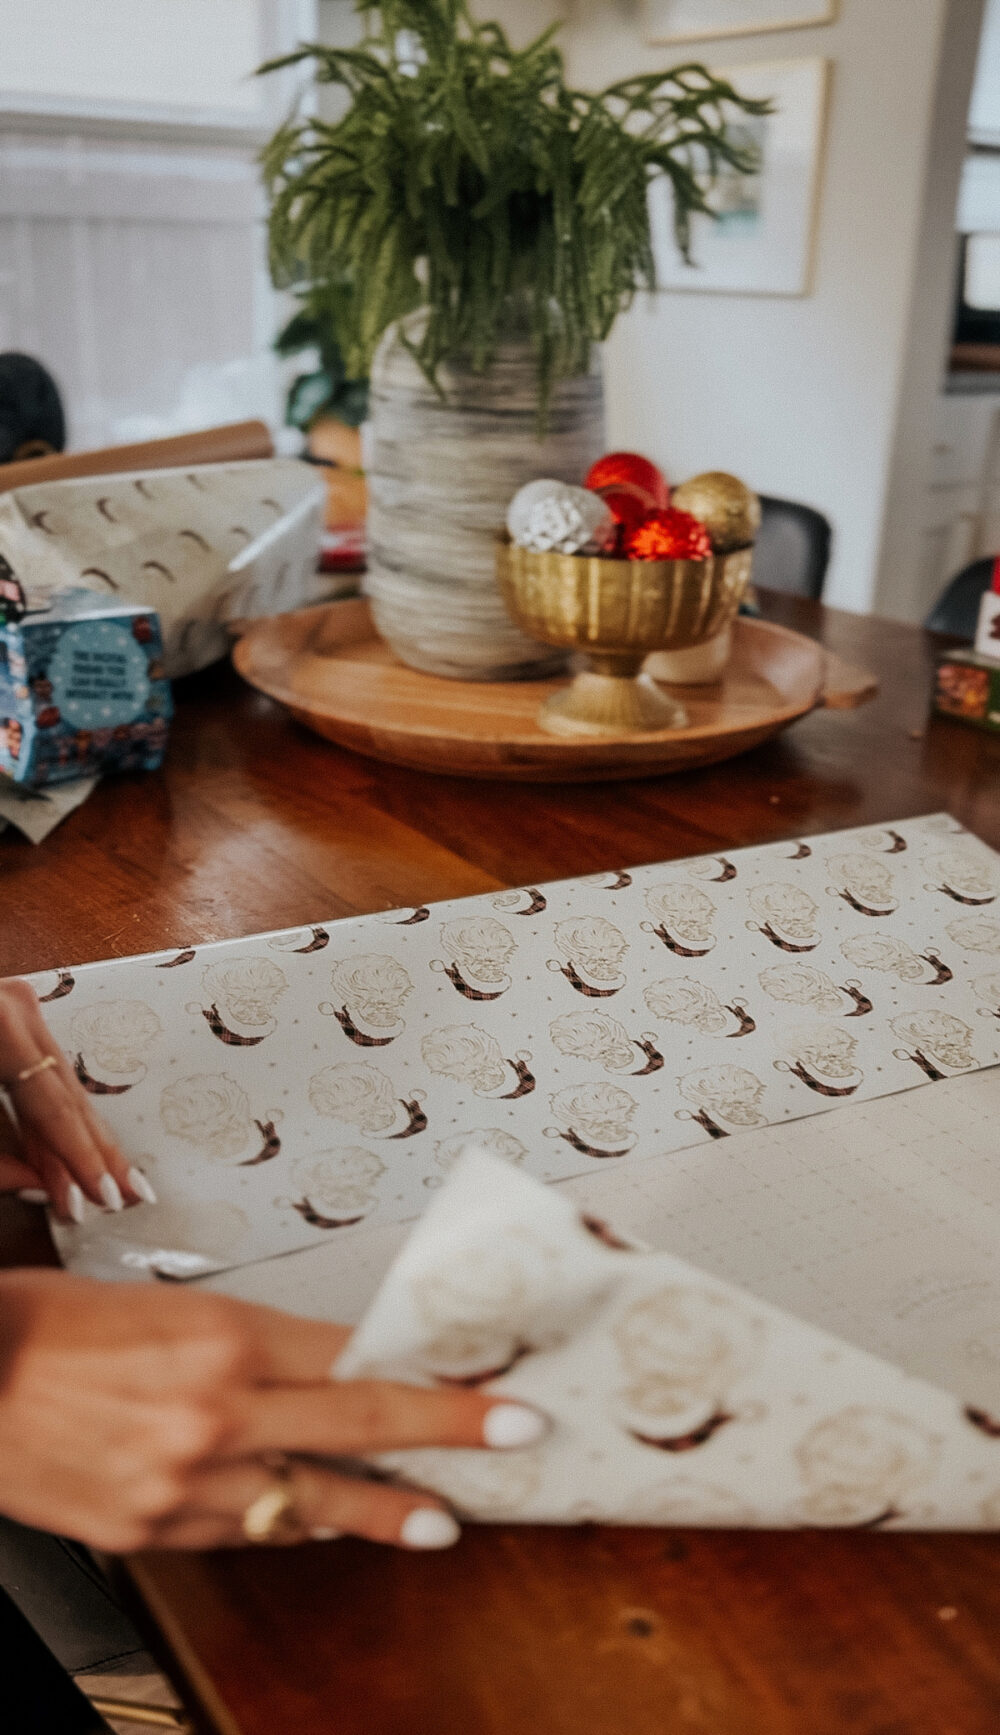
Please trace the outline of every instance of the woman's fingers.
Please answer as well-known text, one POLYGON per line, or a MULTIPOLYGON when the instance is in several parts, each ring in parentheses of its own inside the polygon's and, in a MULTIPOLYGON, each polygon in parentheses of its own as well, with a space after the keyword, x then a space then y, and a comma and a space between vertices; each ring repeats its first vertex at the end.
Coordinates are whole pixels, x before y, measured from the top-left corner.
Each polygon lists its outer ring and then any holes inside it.
POLYGON ((74 1184, 80 1218, 83 1212, 83 1196, 62 1167, 47 1160, 47 1153, 40 1149, 30 1134, 24 1135, 0 1102, 0 1192, 18 1191, 27 1202, 38 1204, 51 1203, 65 1216, 65 1189, 74 1184))
POLYGON ((39 1145, 45 1147, 54 1161, 63 1165, 92 1201, 112 1209, 120 1209, 123 1201, 120 1187, 108 1167, 105 1154, 57 1064, 43 1071, 35 1071, 37 1048, 26 1048, 21 1078, 15 1075, 7 1087, 22 1129, 33 1134, 39 1145))
POLYGON ((351 1333, 348 1327, 299 1317, 249 1304, 234 1303, 254 1338, 254 1365, 256 1377, 261 1384, 321 1383, 330 1379, 333 1367, 351 1333))
MULTIPOLYGON (((147 1196, 146 1189, 135 1184, 136 1171, 132 1170, 108 1128, 98 1114, 66 1056, 53 1040, 36 1001, 29 1022, 40 1048, 54 1059, 54 1071, 62 1083, 74 1118, 90 1141, 101 1165, 98 1181, 99 1199, 93 1201, 113 1210, 121 1209, 123 1203, 135 1203, 147 1196)), ((45 1127, 39 1126, 40 1135, 45 1138, 45 1127)), ((57 1148, 54 1153, 59 1158, 64 1154, 57 1148)))
POLYGON ((24 1162, 13 1156, 0 1155, 0 1193, 23 1192, 38 1193, 40 1196, 26 1202, 45 1203, 44 1190, 39 1183, 39 1176, 24 1162))
POLYGON ((0 1103, 0 1193, 39 1189, 39 1172, 30 1166, 23 1151, 18 1130, 4 1107, 0 1103))
POLYGON ((549 1424, 540 1412, 521 1404, 462 1390, 431 1390, 385 1381, 344 1381, 325 1386, 291 1387, 258 1390, 247 1405, 230 1450, 242 1457, 277 1451, 333 1456, 353 1456, 408 1447, 435 1446, 512 1448, 533 1444, 544 1436, 549 1424))
POLYGON ((35 1132, 28 1122, 18 1129, 21 1146, 21 1156, 37 1177, 36 1184, 60 1220, 78 1225, 83 1221, 85 1213, 85 1196, 80 1186, 73 1178, 72 1174, 35 1132))
POLYGON ((46 1165, 51 1175, 53 1163, 64 1165, 69 1177, 58 1190, 65 1205, 71 1180, 95 1203, 117 1211, 125 1202, 136 1203, 144 1196, 131 1177, 128 1163, 98 1119, 68 1062, 47 1029, 34 992, 27 983, 15 980, 3 983, 0 998, 0 1053, 3 1065, 3 1078, 24 1134, 32 1133, 39 1149, 46 1148, 52 1160, 46 1165))
MULTIPOLYGON (((293 1502, 287 1525, 275 1527, 274 1544, 330 1538, 331 1534, 347 1533, 418 1550, 448 1547, 460 1534, 459 1524, 437 1497, 413 1490, 390 1487, 375 1481, 345 1476, 319 1466, 295 1461, 287 1467, 288 1488, 293 1502)), ((241 1521, 248 1508, 275 1483, 278 1473, 257 1461, 249 1460, 208 1469, 191 1480, 184 1510, 158 1528, 154 1545, 192 1549, 248 1544, 241 1521)))
POLYGON ((61 1221, 78 1225, 83 1222, 85 1211, 85 1195, 80 1185, 62 1162, 52 1154, 51 1150, 26 1129, 24 1137, 25 1154, 41 1180, 41 1185, 56 1215, 61 1221))

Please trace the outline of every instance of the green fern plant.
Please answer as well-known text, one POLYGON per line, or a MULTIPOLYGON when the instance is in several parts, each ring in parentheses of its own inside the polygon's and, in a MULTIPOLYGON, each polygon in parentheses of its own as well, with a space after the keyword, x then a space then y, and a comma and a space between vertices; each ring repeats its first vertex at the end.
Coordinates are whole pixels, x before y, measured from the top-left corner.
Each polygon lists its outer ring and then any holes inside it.
POLYGON ((355 0, 367 28, 362 46, 346 51, 311 43, 262 68, 262 72, 311 60, 317 82, 341 87, 350 101, 342 118, 334 123, 298 113, 280 128, 261 155, 270 200, 269 259, 275 283, 296 291, 306 312, 332 324, 349 380, 366 376, 381 334, 407 314, 423 308, 426 316, 408 341, 432 383, 447 360, 486 370, 512 321, 531 333, 543 410, 554 380, 585 370, 593 342, 603 340, 638 289, 656 287, 646 192, 651 178, 664 174, 672 184, 677 245, 689 257, 691 215, 708 210, 712 184, 722 166, 751 173, 757 160, 728 130, 733 113, 767 114, 769 104, 746 99, 699 63, 627 79, 594 94, 571 89, 551 29, 523 49, 514 49, 498 24, 475 21, 466 0, 355 0))
POLYGON ((311 300, 308 295, 274 340, 273 348, 280 357, 289 358, 306 350, 318 352, 318 367, 296 376, 288 390, 285 409, 285 423, 306 432, 321 417, 330 416, 351 427, 358 427, 366 419, 368 404, 368 387, 366 379, 349 379, 336 334, 337 322, 324 305, 321 297, 311 300))

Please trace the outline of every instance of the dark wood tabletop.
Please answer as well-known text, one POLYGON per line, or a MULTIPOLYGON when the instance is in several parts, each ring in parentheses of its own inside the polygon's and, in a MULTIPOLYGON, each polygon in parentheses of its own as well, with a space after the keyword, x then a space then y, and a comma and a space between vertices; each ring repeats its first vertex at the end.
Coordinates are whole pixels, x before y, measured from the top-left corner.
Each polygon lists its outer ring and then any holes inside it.
MULTIPOLYGON (((1000 1540, 989 1536, 471 1527, 454 1551, 420 1558, 348 1540, 292 1550, 138 1557, 126 1563, 127 1580, 185 1696, 213 1735, 668 1735, 995 1735, 1000 1726, 1000 1540)), ((857 712, 816 711, 775 742, 712 769, 630 784, 506 787, 416 773, 369 762, 310 736, 221 666, 180 684, 171 748, 162 774, 108 781, 39 848, 8 835, 0 843, 0 973, 50 968, 590 872, 947 809, 992 845, 1000 847, 1000 738, 927 716, 933 643, 915 629, 770 596, 765 614, 815 636, 880 677, 879 698, 857 712)), ((39 1214, 7 1200, 0 1215, 0 1254, 5 1262, 52 1259, 39 1214)))

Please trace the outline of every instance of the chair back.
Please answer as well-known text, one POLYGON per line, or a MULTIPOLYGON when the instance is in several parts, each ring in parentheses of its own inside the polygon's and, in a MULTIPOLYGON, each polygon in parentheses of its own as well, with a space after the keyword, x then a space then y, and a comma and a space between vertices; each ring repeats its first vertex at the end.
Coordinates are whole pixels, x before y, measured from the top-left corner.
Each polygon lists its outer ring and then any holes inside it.
POLYGON ((923 625, 928 630, 955 635, 970 641, 975 638, 981 596, 990 587, 994 565, 994 557, 988 556, 976 560, 959 571, 947 585, 926 617, 923 625))
POLYGON ((15 351, 0 353, 0 464, 63 451, 66 435, 65 416, 58 387, 46 368, 34 358, 15 351))
POLYGON ((761 494, 762 520, 754 551, 753 582, 757 586, 817 600, 821 597, 830 555, 832 536, 830 522, 818 510, 795 501, 761 494))
POLYGON ((88 1735, 111 1735, 110 1726, 75 1684, 10 1597, 0 1589, 0 1653, 4 1660, 4 1677, 0 1694, 0 1725, 8 1735, 88 1735))

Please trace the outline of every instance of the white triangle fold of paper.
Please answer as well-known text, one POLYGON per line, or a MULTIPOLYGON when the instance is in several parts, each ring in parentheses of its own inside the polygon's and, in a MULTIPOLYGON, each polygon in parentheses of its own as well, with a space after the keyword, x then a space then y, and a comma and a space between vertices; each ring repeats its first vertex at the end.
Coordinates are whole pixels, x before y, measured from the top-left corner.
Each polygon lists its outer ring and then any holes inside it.
POLYGON ((381 1455, 377 1463, 446 1497, 466 1517, 487 1521, 576 1522, 754 1527, 818 1526, 908 1529, 994 1529, 1000 1521, 1000 1426, 928 1383, 664 1252, 623 1250, 604 1225, 583 1218, 569 1198, 481 1152, 468 1151, 413 1231, 337 1367, 338 1377, 385 1377, 488 1385, 489 1391, 535 1405, 553 1420, 541 1445, 514 1451, 427 1449, 381 1455))

